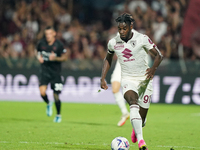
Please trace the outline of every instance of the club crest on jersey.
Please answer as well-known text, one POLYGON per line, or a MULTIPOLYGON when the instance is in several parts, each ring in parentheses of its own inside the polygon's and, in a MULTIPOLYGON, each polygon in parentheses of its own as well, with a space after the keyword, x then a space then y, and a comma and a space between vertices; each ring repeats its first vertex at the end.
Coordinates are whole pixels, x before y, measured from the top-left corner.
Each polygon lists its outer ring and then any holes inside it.
POLYGON ((134 41, 131 41, 131 46, 134 48, 136 45, 136 40, 132 40, 134 41))
POLYGON ((125 83, 124 88, 127 88, 128 86, 128 84, 126 84, 125 83))
POLYGON ((115 50, 119 50, 124 48, 124 45, 120 43, 121 44, 117 43, 114 47, 115 50))

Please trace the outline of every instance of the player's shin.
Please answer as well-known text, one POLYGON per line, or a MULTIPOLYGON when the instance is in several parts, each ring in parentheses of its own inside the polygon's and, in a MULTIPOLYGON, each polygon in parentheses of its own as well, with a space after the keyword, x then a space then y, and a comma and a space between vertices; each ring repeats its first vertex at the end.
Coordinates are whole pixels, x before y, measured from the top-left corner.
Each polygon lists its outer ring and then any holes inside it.
POLYGON ((118 105, 123 115, 129 114, 128 113, 128 111, 126 107, 125 101, 121 92, 120 91, 116 93, 114 93, 114 95, 116 102, 118 105))
POLYGON ((45 103, 49 104, 49 101, 47 95, 43 96, 41 94, 41 96, 45 102, 45 103))
POLYGON ((60 115, 61 106, 61 102, 59 98, 59 95, 56 93, 54 93, 54 97, 56 109, 57 111, 57 115, 60 115))
POLYGON ((141 139, 143 139, 142 126, 142 121, 141 117, 139 113, 139 106, 137 105, 131 105, 130 108, 130 120, 133 128, 135 132, 136 136, 139 142, 141 139))

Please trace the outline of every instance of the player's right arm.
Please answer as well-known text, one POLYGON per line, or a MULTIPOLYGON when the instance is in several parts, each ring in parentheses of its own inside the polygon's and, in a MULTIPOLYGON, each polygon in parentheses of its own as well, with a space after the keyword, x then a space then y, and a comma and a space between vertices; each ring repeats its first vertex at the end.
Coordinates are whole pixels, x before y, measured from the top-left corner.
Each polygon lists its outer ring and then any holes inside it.
POLYGON ((40 63, 44 63, 44 60, 41 53, 40 48, 40 42, 39 42, 36 47, 35 52, 35 54, 37 58, 40 63))
POLYGON ((36 48, 35 50, 35 54, 39 62, 42 63, 44 62, 44 60, 41 54, 41 52, 39 52, 36 48))
POLYGON ((110 43, 110 42, 109 40, 108 47, 108 51, 106 56, 104 60, 102 71, 101 76, 101 88, 107 90, 105 89, 109 89, 108 88, 107 84, 105 80, 107 73, 111 66, 114 53, 114 52, 110 43))

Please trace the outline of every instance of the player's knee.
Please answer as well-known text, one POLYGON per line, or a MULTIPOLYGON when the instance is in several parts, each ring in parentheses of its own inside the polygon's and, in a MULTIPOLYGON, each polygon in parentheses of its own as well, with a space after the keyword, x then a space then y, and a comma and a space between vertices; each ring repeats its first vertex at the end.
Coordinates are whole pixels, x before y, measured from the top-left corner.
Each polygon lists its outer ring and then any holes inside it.
POLYGON ((112 87, 112 92, 114 93, 118 93, 119 91, 119 89, 114 87, 113 89, 112 87))
POLYGON ((115 93, 119 92, 120 88, 120 83, 116 81, 112 82, 112 92, 115 93))
POLYGON ((46 96, 46 91, 40 91, 40 93, 42 97, 46 96))
POLYGON ((59 96, 59 94, 54 92, 53 96, 54 94, 54 98, 55 102, 58 101, 60 101, 59 96))
POLYGON ((138 105, 138 99, 134 98, 130 98, 128 103, 130 104, 128 105, 138 105))
POLYGON ((125 98, 129 105, 136 105, 134 104, 138 105, 138 99, 131 97, 127 98, 125 98))
POLYGON ((130 105, 134 105, 134 104, 138 105, 138 97, 134 96, 135 95, 128 93, 130 94, 126 93, 125 93, 124 97, 128 103, 130 105))

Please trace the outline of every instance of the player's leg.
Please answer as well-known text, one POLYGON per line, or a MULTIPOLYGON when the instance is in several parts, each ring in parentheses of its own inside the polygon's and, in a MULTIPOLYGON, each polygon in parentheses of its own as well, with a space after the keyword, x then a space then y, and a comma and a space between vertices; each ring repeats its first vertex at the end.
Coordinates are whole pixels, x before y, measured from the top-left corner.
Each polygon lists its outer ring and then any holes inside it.
POLYGON ((136 142, 138 138, 138 143, 139 149, 144 150, 146 150, 147 149, 146 144, 143 138, 142 123, 142 119, 140 113, 139 114, 140 106, 138 104, 138 95, 135 91, 129 90, 124 94, 124 97, 127 101, 130 106, 130 120, 134 131, 137 138, 134 142, 136 142))
MULTIPOLYGON (((140 108, 139 112, 142 119, 142 126, 143 128, 146 124, 146 117, 148 110, 149 109, 146 109, 140 106, 140 108)), ((136 143, 137 141, 137 139, 134 129, 132 130, 131 139, 133 143, 136 143)))
POLYGON ((142 120, 142 126, 143 128, 146 124, 146 118, 148 111, 149 110, 140 106, 140 111, 139 112, 141 116, 142 120))
POLYGON ((120 82, 116 81, 113 81, 112 84, 112 91, 115 98, 116 102, 120 109, 122 113, 122 115, 121 119, 118 123, 117 125, 120 126, 124 125, 127 119, 129 119, 130 116, 126 106, 125 101, 121 92, 120 91, 120 86, 121 86, 120 82))
MULTIPOLYGON (((144 127, 146 123, 146 120, 148 119, 146 119, 149 107, 150 107, 151 100, 151 96, 153 92, 153 88, 152 90, 151 85, 148 86, 151 88, 146 89, 146 90, 143 97, 140 99, 139 99, 138 103, 140 107, 140 114, 142 118, 142 126, 144 127)), ((152 84, 151 82, 150 84, 152 84)))
POLYGON ((57 114, 55 118, 54 117, 54 122, 60 123, 61 121, 61 113, 60 115, 61 107, 61 102, 59 98, 59 94, 54 92, 53 96, 54 95, 55 104, 57 113, 57 114))
POLYGON ((123 95, 120 90, 121 85, 120 81, 121 83, 121 67, 119 61, 117 61, 113 72, 111 76, 112 91, 117 104, 119 107, 122 113, 122 116, 120 120, 117 125, 120 126, 124 125, 126 121, 130 116, 130 115, 126 107, 125 101, 123 97, 123 95))
POLYGON ((61 93, 63 86, 61 79, 60 75, 59 77, 58 75, 52 83, 51 82, 51 87, 54 92, 53 91, 55 105, 57 113, 56 117, 54 118, 54 122, 58 122, 57 123, 61 122, 61 102, 59 96, 60 92, 61 93))
POLYGON ((49 104, 49 101, 47 95, 46 96, 47 85, 41 85, 39 86, 40 94, 42 98, 46 104, 49 104))
POLYGON ((61 102, 59 98, 59 94, 55 92, 53 94, 54 96, 55 104, 57 112, 57 115, 60 115, 61 107, 61 102))
POLYGON ((124 97, 128 103, 130 107, 130 117, 131 123, 136 133, 137 139, 139 140, 143 139, 142 128, 142 119, 139 112, 140 108, 140 106, 138 104, 138 95, 135 91, 129 90, 124 94, 124 97))
POLYGON ((39 79, 40 84, 39 86, 40 94, 42 98, 47 105, 46 108, 46 112, 47 116, 51 116, 53 112, 52 109, 52 103, 50 102, 46 93, 48 82, 49 84, 49 78, 46 77, 45 74, 41 73, 39 79))

